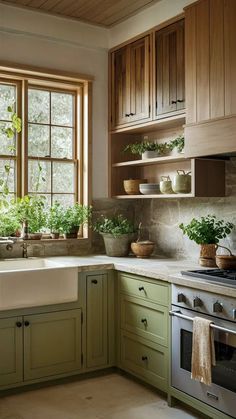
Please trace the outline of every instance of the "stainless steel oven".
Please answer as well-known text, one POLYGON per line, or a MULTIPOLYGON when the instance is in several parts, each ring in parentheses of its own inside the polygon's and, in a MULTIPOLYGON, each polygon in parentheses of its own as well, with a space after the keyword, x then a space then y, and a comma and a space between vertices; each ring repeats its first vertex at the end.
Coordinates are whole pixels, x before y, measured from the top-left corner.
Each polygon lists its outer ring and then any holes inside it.
POLYGON ((170 313, 172 318, 172 367, 171 382, 172 386, 233 417, 236 418, 236 327, 235 316, 236 300, 229 297, 220 297, 205 291, 200 292, 193 289, 173 286, 172 309, 170 313), (191 379, 192 327, 193 329, 193 319, 196 315, 213 321, 214 337, 216 357, 216 366, 212 368, 212 386, 207 386, 197 381, 191 379))

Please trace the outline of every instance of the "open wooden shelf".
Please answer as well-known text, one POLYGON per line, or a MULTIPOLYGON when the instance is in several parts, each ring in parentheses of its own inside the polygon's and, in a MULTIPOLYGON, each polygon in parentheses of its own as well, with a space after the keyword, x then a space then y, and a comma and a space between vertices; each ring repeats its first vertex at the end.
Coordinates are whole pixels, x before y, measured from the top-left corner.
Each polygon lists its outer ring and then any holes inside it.
POLYGON ((112 164, 112 167, 117 167, 136 166, 144 166, 149 165, 164 164, 168 163, 181 162, 186 160, 183 153, 180 155, 171 155, 160 157, 145 159, 136 160, 121 162, 116 163, 112 164))
POLYGON ((143 195, 144 194, 136 195, 121 195, 113 196, 113 198, 118 199, 158 199, 163 199, 190 198, 194 197, 195 195, 191 193, 187 193, 189 194, 161 194, 143 195))

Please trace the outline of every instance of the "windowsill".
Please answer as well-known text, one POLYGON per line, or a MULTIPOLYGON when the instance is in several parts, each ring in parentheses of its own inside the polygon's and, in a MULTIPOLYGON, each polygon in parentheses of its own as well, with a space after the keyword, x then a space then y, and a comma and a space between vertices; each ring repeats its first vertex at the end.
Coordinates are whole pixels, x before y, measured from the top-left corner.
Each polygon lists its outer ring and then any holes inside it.
POLYGON ((49 243, 54 242, 52 243, 59 242, 64 242, 69 243, 67 242, 75 243, 76 241, 85 243, 88 242, 89 244, 89 238, 77 237, 79 238, 67 238, 69 239, 63 238, 54 239, 50 238, 45 238, 34 240, 36 239, 25 239, 19 238, 16 240, 16 244, 24 241, 31 243, 29 244, 38 243, 49 243))

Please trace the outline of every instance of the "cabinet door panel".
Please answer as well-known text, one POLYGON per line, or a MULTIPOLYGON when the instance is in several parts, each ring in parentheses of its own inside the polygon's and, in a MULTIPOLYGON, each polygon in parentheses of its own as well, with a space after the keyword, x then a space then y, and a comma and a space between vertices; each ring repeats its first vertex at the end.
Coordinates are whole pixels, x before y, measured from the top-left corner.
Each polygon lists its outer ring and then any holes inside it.
POLYGON ((21 382, 23 379, 23 338, 22 327, 17 327, 16 324, 17 322, 22 323, 22 317, 13 317, 15 318, 4 319, 0 320, 0 386, 3 386, 15 383, 21 382))
POLYGON ((87 366, 88 368, 106 365, 108 361, 107 340, 108 327, 107 310, 107 276, 103 274, 98 275, 88 275, 87 278, 87 366))
POLYGON ((29 322, 28 326, 24 325, 24 378, 27 380, 79 370, 81 367, 81 309, 69 310, 58 312, 27 316, 23 322, 29 322))
POLYGON ((150 62, 149 51, 150 43, 149 36, 135 42, 130 45, 130 91, 130 122, 144 119, 149 118, 150 114, 150 108, 149 110, 150 102, 150 62))
POLYGON ((129 51, 127 47, 125 47, 113 53, 112 60, 113 72, 112 73, 113 82, 112 91, 113 113, 112 117, 114 118, 113 125, 119 125, 128 124, 129 120, 130 108, 130 72, 129 51))
POLYGON ((163 115, 171 112, 175 112, 184 109, 185 105, 184 56, 184 21, 181 20, 156 33, 156 116, 163 117, 163 115))
POLYGON ((236 115, 236 56, 235 52, 236 40, 236 4, 235 0, 225 0, 224 17, 224 23, 225 45, 224 43, 225 51, 225 115, 236 115))

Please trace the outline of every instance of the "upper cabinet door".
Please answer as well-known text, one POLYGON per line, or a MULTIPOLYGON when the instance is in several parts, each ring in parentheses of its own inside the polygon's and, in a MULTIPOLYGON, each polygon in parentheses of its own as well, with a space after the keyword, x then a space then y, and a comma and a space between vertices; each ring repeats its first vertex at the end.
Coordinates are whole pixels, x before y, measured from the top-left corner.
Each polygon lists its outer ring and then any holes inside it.
POLYGON ((150 107, 150 37, 149 35, 120 49, 112 53, 111 58, 111 87, 112 93, 111 98, 112 120, 112 128, 129 125, 134 125, 136 121, 144 121, 150 117, 151 108, 150 107))
POLYGON ((171 114, 183 112, 185 105, 185 88, 184 39, 184 21, 183 19, 155 33, 155 66, 156 70, 155 74, 156 92, 156 118, 162 118, 171 114))
POLYGON ((117 126, 129 123, 130 107, 130 58, 129 51, 128 47, 124 47, 117 51, 112 54, 112 125, 117 126))
POLYGON ((129 46, 130 52, 130 121, 135 121, 144 120, 150 116, 150 40, 149 36, 147 36, 133 43, 129 46))

